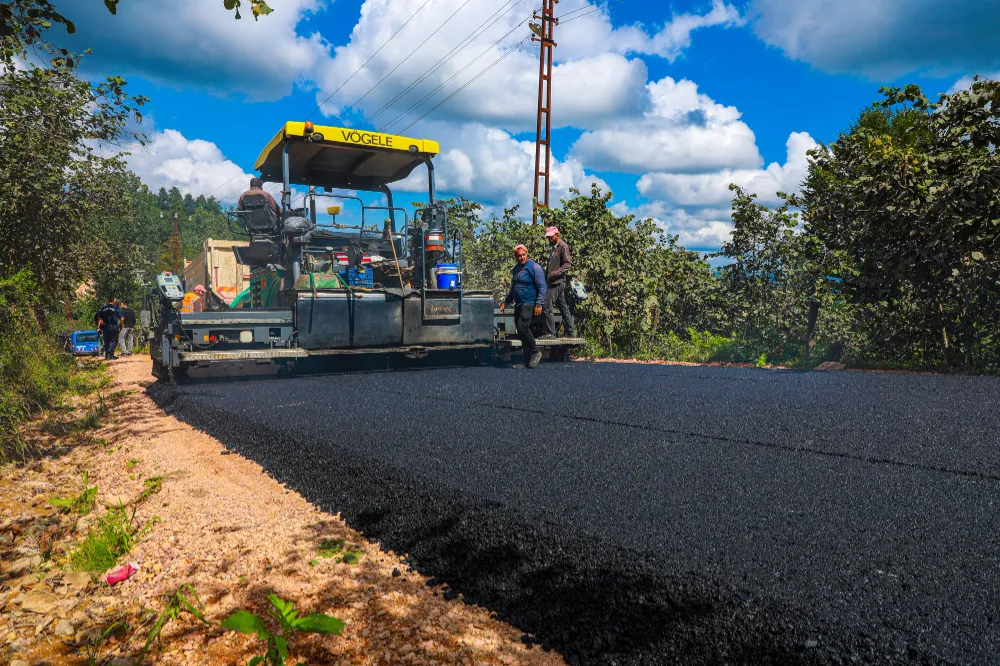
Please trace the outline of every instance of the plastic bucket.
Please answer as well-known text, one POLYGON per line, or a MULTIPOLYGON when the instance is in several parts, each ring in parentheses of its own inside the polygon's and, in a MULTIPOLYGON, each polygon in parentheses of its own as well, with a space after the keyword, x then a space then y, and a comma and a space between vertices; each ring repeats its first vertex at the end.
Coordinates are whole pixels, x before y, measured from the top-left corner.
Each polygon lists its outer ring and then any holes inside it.
POLYGON ((436 266, 437 289, 456 289, 458 285, 458 267, 454 264, 441 263, 436 266))

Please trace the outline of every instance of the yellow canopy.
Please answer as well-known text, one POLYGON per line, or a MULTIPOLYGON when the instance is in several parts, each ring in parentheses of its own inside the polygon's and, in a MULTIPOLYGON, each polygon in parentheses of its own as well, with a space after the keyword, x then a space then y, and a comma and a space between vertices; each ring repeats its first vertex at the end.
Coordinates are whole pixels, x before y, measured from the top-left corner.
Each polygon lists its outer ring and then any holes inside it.
POLYGON ((289 145, 289 175, 291 184, 332 188, 375 190, 381 185, 388 184, 404 179, 426 159, 439 154, 439 146, 437 142, 361 130, 317 125, 308 133, 304 122, 287 122, 281 130, 266 146, 255 163, 255 169, 260 171, 262 179, 269 182, 282 182, 282 155, 287 141, 289 145))

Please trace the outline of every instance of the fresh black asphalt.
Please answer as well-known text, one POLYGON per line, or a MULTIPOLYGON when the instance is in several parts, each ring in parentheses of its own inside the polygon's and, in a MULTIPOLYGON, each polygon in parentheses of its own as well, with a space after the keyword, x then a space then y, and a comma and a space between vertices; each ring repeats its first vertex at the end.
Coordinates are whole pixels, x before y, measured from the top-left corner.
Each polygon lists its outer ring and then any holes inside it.
POLYGON ((995 378, 848 372, 835 373, 576 362, 545 364, 534 370, 505 367, 446 368, 152 387, 159 404, 265 467, 273 476, 395 551, 411 554, 410 564, 468 600, 487 607, 525 632, 524 640, 561 652, 570 664, 999 664, 1000 652, 1000 380, 995 378))

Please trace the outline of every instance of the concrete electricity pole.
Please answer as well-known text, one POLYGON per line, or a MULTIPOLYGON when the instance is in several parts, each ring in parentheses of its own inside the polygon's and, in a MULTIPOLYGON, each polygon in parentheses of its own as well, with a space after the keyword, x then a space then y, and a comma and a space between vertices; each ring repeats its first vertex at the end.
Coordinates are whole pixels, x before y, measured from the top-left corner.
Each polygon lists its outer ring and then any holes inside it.
POLYGON ((533 224, 538 224, 539 209, 548 209, 550 200, 551 124, 553 49, 557 45, 554 41, 554 25, 559 22, 554 15, 554 6, 560 0, 542 0, 541 16, 536 13, 532 16, 541 23, 530 23, 529 26, 534 34, 532 41, 540 43, 540 55, 539 84, 534 193, 533 204, 533 224))

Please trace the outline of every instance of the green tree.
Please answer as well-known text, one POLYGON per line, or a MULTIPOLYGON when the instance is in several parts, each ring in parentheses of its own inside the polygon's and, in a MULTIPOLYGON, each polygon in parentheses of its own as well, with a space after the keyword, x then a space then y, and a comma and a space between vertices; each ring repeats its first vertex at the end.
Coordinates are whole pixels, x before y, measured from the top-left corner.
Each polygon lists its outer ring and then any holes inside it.
POLYGON ((1000 82, 976 80, 969 88, 930 102, 917 86, 882 89, 884 100, 862 113, 858 121, 832 145, 815 150, 802 196, 793 202, 803 207, 808 234, 815 236, 827 252, 840 257, 844 290, 863 312, 855 324, 875 346, 869 354, 898 364, 973 368, 996 367, 1000 341, 994 333, 993 321, 1000 302, 1000 264, 993 248, 1000 233, 1000 159, 995 148, 1000 140, 1000 82))
POLYGON ((0 179, 7 193, 6 205, 0 209, 0 271, 7 276, 26 268, 31 270, 37 281, 43 303, 60 299, 102 261, 106 261, 108 246, 100 241, 106 218, 128 219, 133 192, 138 188, 138 180, 128 172, 122 155, 108 156, 99 149, 141 138, 128 130, 130 119, 142 120, 138 108, 147 100, 126 94, 124 80, 114 76, 95 86, 75 76, 76 64, 57 57, 49 70, 30 65, 24 70, 9 69, 0 76, 0 179))

